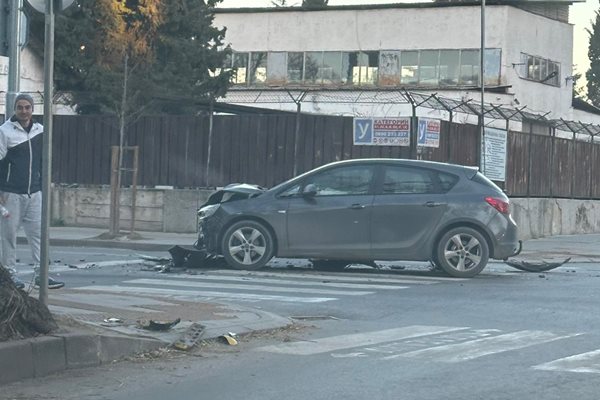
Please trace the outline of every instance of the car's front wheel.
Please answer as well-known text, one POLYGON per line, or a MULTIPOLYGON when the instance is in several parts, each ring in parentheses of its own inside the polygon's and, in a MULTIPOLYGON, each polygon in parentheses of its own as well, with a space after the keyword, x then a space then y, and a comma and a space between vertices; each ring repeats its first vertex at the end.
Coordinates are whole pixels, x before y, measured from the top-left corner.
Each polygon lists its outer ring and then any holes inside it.
POLYGON ((441 237, 437 245, 435 257, 436 262, 445 272, 454 277, 463 278, 470 278, 480 273, 486 267, 489 257, 489 247, 487 242, 483 235, 476 230, 468 227, 459 227, 450 230, 441 237))
POLYGON ((235 269, 256 270, 264 267, 273 255, 274 248, 272 235, 264 225, 255 221, 248 220, 238 222, 229 227, 223 236, 222 245, 222 252, 225 259, 228 264, 235 269))

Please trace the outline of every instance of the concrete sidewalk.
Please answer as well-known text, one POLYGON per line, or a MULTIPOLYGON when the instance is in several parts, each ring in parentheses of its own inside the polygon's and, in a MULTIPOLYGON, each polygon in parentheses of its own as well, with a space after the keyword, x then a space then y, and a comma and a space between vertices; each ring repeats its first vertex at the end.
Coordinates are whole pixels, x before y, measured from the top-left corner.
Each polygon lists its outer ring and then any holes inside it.
MULTIPOLYGON (((82 289, 66 287, 49 293, 50 310, 59 317, 62 330, 57 333, 33 339, 0 343, 0 384, 23 379, 47 375, 61 370, 99 365, 136 353, 168 346, 177 342, 189 343, 198 338, 213 339, 232 331, 238 335, 254 331, 280 328, 291 323, 289 319, 259 310, 210 302, 201 303, 182 300, 108 293, 104 294, 86 292, 82 289), (176 318, 182 319, 179 323, 167 331, 151 331, 143 328, 150 320, 168 322, 176 318), (86 305, 76 301, 84 295, 88 301, 86 305), (90 296, 96 296, 95 305, 90 307, 90 296), (203 328, 199 336, 199 323, 203 328)), ((50 245, 79 246, 165 251, 174 245, 194 245, 196 234, 180 234, 156 232, 141 232, 134 238, 102 239, 107 230, 93 228, 51 227, 50 232, 50 245)), ((600 262, 600 233, 586 235, 558 236, 524 241, 522 253, 515 260, 542 261, 563 260, 569 256, 576 263, 600 262)), ((25 238, 20 234, 19 241, 24 242, 25 238)), ((35 290, 31 295, 37 297, 35 290)))

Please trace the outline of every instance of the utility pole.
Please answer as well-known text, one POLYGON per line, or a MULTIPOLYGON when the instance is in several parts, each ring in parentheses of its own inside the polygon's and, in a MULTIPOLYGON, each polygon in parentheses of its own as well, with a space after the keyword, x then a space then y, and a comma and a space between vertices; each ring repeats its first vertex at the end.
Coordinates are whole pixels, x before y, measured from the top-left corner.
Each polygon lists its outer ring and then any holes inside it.
POLYGON ((8 54, 9 58, 9 66, 8 83, 5 106, 5 118, 9 118, 12 113, 12 106, 16 97, 20 89, 20 45, 19 40, 21 36, 21 21, 20 14, 23 7, 23 0, 8 1, 9 14, 8 17, 8 22, 9 29, 7 33, 8 44, 9 50, 8 54))

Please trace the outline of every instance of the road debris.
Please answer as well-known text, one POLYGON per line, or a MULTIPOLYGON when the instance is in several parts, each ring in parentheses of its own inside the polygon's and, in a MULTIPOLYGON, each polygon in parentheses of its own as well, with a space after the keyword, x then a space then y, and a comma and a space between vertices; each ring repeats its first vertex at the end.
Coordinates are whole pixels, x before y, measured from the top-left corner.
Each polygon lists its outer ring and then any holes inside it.
POLYGON ((505 261, 506 264, 514 268, 527 272, 531 272, 536 273, 548 271, 559 267, 567 263, 572 259, 570 257, 561 262, 548 262, 544 261, 538 262, 531 262, 515 260, 516 261, 505 261))
POLYGON ((235 338, 237 335, 235 333, 229 332, 228 333, 220 336, 219 338, 223 340, 226 343, 232 346, 234 346, 238 344, 238 342, 235 338))
POLYGON ((182 321, 179 317, 173 321, 158 321, 150 320, 146 323, 147 322, 139 322, 139 327, 142 329, 154 331, 167 331, 169 330, 180 322, 182 321))
POLYGON ((197 323, 193 323, 188 327, 186 331, 179 339, 172 343, 172 347, 173 347, 179 350, 185 351, 189 350, 194 347, 204 334, 205 330, 205 326, 201 324, 197 323))
POLYGON ((124 321, 122 319, 114 317, 110 317, 103 320, 104 323, 100 325, 105 326, 113 326, 122 325, 124 321))
POLYGON ((290 316, 291 319, 298 320, 324 320, 329 319, 336 320, 340 320, 339 318, 332 316, 290 316))

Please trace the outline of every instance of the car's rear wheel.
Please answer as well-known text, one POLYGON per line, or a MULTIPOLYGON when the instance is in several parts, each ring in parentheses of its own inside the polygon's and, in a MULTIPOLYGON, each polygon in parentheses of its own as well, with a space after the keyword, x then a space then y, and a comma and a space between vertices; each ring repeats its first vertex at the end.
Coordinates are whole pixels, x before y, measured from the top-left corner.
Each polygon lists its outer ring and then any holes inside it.
POLYGON ((339 260, 317 259, 312 259, 311 261, 314 270, 325 271, 341 271, 345 269, 351 262, 346 260, 339 260))
POLYGON ((274 248, 272 235, 264 225, 255 221, 247 220, 238 222, 229 227, 223 236, 222 245, 222 252, 225 259, 230 266, 236 269, 256 270, 264 267, 273 255, 274 248))
POLYGON ((483 235, 476 230, 468 227, 460 227, 449 230, 441 237, 437 245, 435 257, 436 262, 445 272, 454 277, 463 278, 470 278, 480 273, 486 267, 489 257, 489 246, 483 235))

